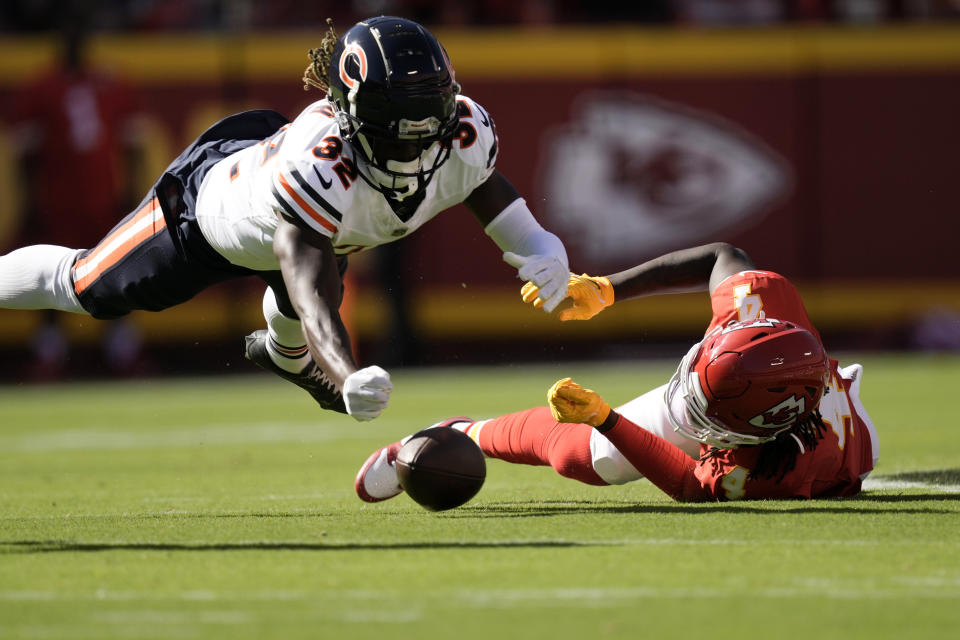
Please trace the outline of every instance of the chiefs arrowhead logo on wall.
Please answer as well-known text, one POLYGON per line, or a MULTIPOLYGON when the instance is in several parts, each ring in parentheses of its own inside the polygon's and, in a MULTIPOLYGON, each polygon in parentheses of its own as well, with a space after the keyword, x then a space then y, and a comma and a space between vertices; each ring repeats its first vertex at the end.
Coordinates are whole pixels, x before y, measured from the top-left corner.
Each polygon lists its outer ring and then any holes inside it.
POLYGON ((750 424, 756 427, 765 428, 776 428, 785 426, 793 423, 805 410, 805 401, 803 397, 798 397, 794 395, 782 401, 773 407, 754 417, 749 420, 750 424))
POLYGON ((547 225, 585 258, 600 261, 634 260, 721 236, 755 221, 789 193, 792 181, 790 169, 780 157, 760 141, 733 124, 710 114, 638 94, 590 93, 575 102, 575 119, 549 134, 539 175, 547 225))

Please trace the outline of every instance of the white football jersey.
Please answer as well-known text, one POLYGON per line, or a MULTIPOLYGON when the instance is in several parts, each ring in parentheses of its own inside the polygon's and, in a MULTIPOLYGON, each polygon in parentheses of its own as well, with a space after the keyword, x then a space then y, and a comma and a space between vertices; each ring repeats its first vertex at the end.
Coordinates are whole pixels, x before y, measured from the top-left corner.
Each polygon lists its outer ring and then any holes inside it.
POLYGON ((310 105, 300 115, 269 138, 226 157, 211 168, 203 180, 197 197, 196 216, 201 230, 211 246, 232 263, 257 270, 277 270, 279 266, 272 249, 279 214, 297 220, 330 239, 338 255, 347 254, 394 241, 409 234, 442 211, 461 202, 493 173, 498 147, 493 121, 481 106, 464 96, 457 96, 457 110, 460 120, 447 161, 438 169, 426 187, 425 197, 411 217, 402 222, 381 192, 369 185, 358 173, 358 162, 350 145, 343 141, 333 116, 333 108, 325 98, 310 105))

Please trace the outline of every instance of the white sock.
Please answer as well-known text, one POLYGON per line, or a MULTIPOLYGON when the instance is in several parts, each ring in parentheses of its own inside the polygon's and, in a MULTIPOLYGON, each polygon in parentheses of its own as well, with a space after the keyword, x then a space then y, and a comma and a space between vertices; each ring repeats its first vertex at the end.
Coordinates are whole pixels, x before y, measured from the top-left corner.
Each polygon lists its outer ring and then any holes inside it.
POLYGON ((294 373, 299 373, 310 363, 311 357, 302 332, 300 321, 283 315, 279 310, 274 293, 268 286, 263 299, 263 312, 268 328, 267 352, 274 364, 287 371, 294 373))
POLYGON ((480 433, 482 429, 490 420, 483 420, 476 422, 470 422, 458 423, 451 426, 466 433, 479 447, 480 439, 480 433))
POLYGON ((51 309, 86 314, 75 294, 70 271, 76 256, 81 250, 51 245, 34 245, 21 248, 0 257, 0 308, 19 309, 51 309))

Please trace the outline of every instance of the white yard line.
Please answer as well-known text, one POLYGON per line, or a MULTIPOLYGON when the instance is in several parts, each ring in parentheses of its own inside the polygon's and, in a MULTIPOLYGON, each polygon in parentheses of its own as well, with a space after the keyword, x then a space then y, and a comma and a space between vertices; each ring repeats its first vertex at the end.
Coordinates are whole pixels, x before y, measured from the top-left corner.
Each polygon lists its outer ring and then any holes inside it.
POLYGON ((918 489, 929 490, 946 493, 960 493, 960 485, 941 484, 915 481, 908 481, 889 479, 882 476, 876 477, 869 476, 863 483, 863 490, 891 490, 918 489))
MULTIPOLYGON (((403 598, 397 591, 372 589, 323 592, 301 591, 271 591, 205 592, 201 599, 196 592, 161 594, 149 592, 119 592, 70 593, 27 591, 0 591, 0 602, 74 602, 78 601, 175 603, 201 601, 222 604, 228 601, 261 602, 336 602, 342 605, 338 616, 346 620, 372 620, 373 613, 366 606, 354 606, 377 602, 384 615, 403 598)), ((426 604, 432 599, 442 602, 456 601, 458 607, 485 608, 514 608, 536 604, 565 607, 574 602, 581 606, 616 606, 624 602, 649 599, 680 600, 693 598, 706 599, 724 599, 732 597, 729 585, 719 584, 707 587, 667 587, 649 586, 592 588, 570 587, 502 589, 463 589, 425 594, 421 604, 426 604)), ((953 581, 917 584, 902 580, 899 584, 879 586, 872 579, 861 583, 823 578, 778 586, 750 588, 751 597, 770 599, 816 598, 860 600, 895 600, 905 598, 932 600, 956 600, 960 595, 960 586, 953 581)), ((222 616, 221 623, 245 623, 233 614, 222 616)), ((146 611, 116 614, 133 616, 153 614, 146 611)), ((157 611, 156 615, 174 615, 157 611)))

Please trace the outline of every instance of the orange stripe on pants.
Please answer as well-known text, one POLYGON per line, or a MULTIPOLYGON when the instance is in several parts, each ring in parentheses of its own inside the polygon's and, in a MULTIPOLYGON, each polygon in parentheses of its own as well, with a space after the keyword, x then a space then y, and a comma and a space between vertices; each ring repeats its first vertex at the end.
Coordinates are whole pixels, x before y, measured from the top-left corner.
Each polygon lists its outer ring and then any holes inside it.
POLYGON ((75 291, 79 295, 102 275, 106 271, 115 265, 143 242, 164 230, 166 225, 157 198, 153 198, 132 217, 105 237, 93 251, 76 262, 73 269, 75 291), (144 224, 147 219, 153 219, 148 223, 144 224))

